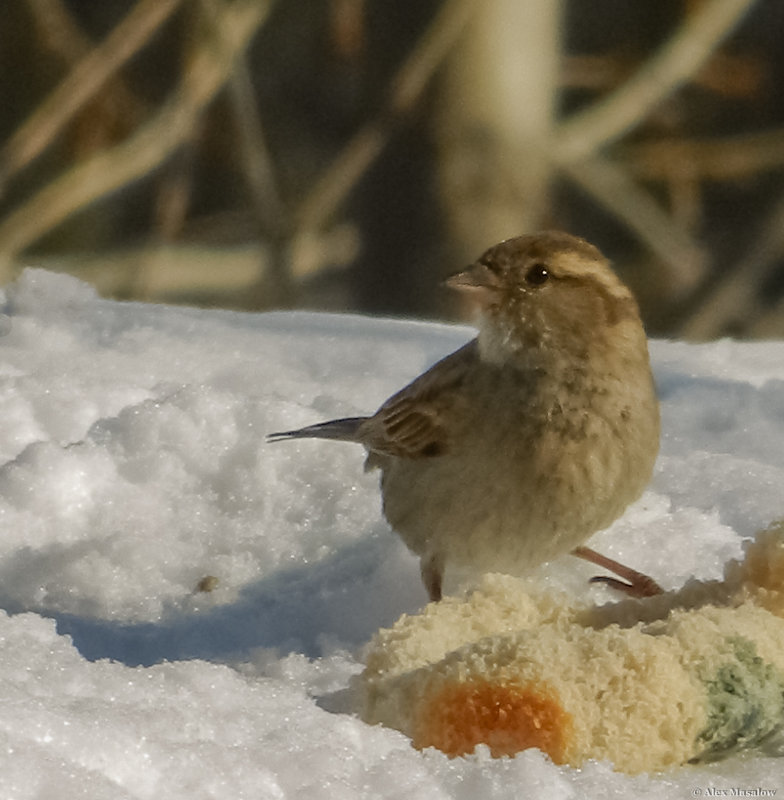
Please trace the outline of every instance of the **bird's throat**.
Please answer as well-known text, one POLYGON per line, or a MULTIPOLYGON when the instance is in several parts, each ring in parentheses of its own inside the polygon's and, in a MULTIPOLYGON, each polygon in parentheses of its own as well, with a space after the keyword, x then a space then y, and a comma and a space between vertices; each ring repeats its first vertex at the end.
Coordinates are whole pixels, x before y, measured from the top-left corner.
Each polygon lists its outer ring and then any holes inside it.
POLYGON ((492 317, 482 315, 479 322, 478 346, 480 358, 484 363, 500 366, 532 367, 537 366, 542 356, 542 340, 518 321, 513 322, 505 319, 500 315, 492 317))

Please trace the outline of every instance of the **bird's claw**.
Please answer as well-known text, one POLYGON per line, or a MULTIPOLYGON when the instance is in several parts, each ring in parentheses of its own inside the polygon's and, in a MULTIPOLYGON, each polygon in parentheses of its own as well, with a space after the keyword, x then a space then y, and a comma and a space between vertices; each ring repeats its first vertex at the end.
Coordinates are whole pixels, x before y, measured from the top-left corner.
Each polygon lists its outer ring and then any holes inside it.
POLYGON ((632 597, 640 598, 654 596, 663 593, 663 589, 650 577, 620 563, 585 546, 579 546, 573 550, 572 554, 590 562, 595 565, 613 572, 620 577, 597 576, 589 580, 593 583, 603 583, 632 597))
POLYGON ((651 597, 663 593, 663 589, 650 577, 641 573, 637 573, 636 576, 632 576, 628 582, 608 576, 595 576, 589 579, 589 583, 600 583, 622 592, 631 597, 638 598, 651 597))

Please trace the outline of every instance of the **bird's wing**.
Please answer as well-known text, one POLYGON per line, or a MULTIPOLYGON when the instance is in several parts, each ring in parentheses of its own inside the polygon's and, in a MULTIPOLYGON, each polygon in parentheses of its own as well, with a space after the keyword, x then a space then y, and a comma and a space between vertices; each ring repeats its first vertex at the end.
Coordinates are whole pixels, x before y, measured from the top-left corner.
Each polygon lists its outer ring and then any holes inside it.
POLYGON ((373 453, 413 459, 432 457, 448 452, 457 425, 454 419, 460 417, 465 398, 460 389, 478 358, 477 342, 474 340, 440 361, 385 402, 378 411, 360 426, 359 437, 371 453, 368 466, 374 466, 373 453))

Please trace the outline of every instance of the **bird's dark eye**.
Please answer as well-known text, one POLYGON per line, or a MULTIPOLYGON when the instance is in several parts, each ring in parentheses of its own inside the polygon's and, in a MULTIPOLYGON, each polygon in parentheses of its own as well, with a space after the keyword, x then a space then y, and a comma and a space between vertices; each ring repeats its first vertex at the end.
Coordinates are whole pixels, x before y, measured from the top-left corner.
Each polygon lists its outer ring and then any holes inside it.
POLYGON ((550 273, 545 264, 538 261, 529 268, 525 275, 525 279, 528 284, 535 286, 539 286, 547 282, 550 276, 550 273))

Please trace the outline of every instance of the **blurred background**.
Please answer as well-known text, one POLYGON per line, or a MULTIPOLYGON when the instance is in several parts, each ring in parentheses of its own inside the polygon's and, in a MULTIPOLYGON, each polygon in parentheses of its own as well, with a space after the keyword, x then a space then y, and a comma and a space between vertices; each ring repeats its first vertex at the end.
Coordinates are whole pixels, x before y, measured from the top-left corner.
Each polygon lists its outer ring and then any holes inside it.
POLYGON ((71 273, 91 283, 106 297, 249 310, 296 307, 417 317, 456 318, 461 314, 439 282, 503 238, 547 227, 563 228, 597 243, 637 293, 650 334, 702 340, 723 336, 784 337, 784 2, 777 0, 190 0, 4 0, 0 47, 0 285, 9 282, 28 264, 71 273))

